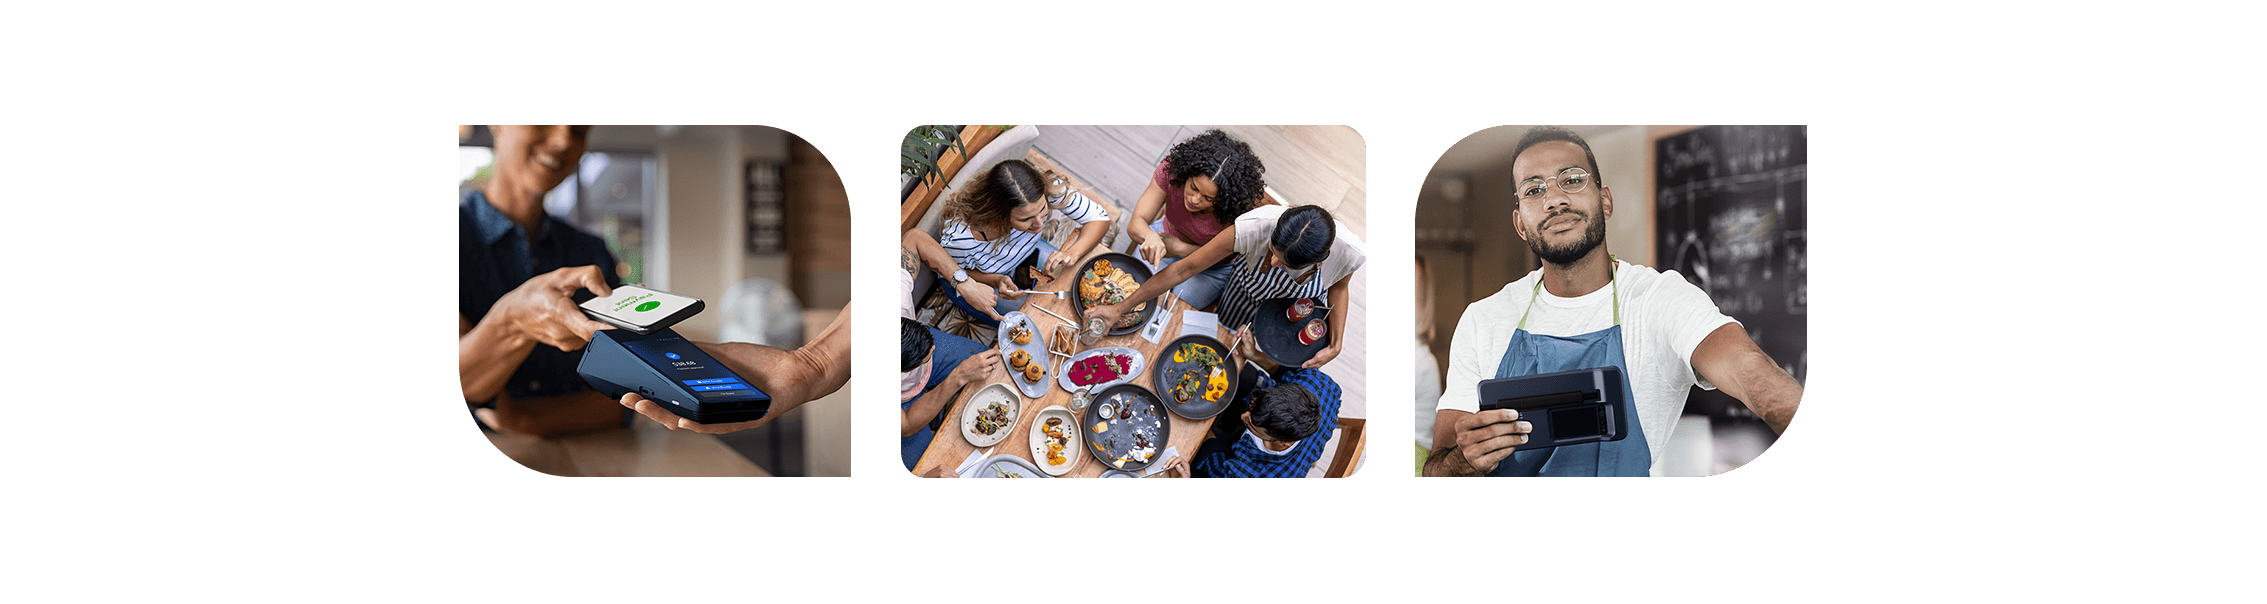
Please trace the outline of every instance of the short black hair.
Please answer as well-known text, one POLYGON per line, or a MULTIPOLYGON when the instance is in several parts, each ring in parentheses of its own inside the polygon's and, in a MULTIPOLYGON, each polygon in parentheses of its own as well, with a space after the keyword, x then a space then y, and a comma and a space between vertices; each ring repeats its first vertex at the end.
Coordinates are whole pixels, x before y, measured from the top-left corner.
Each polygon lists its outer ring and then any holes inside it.
MULTIPOLYGON (((1517 143, 1511 160, 1515 163, 1519 155, 1532 146, 1545 142, 1560 141, 1572 142, 1581 147, 1585 154, 1585 158, 1589 165, 1587 169, 1593 180, 1602 186, 1604 181, 1603 177, 1591 148, 1583 138, 1571 130, 1555 126, 1535 126, 1527 131, 1517 143)), ((1514 192, 1518 190, 1519 176, 1515 173, 1510 177, 1514 192)))
POLYGON ((1256 205, 1264 194, 1264 165, 1246 143, 1214 128, 1182 142, 1169 149, 1166 159, 1169 182, 1176 187, 1185 187, 1186 180, 1200 174, 1209 177, 1218 189, 1213 208, 1213 218, 1223 226, 1234 224, 1234 220, 1256 205))
POLYGON ((1286 383, 1258 390, 1251 395, 1250 402, 1251 424, 1263 431, 1271 438, 1284 443, 1304 439, 1320 431, 1320 402, 1313 393, 1303 386, 1295 383, 1286 383))
POLYGON ((1303 268, 1327 258, 1335 239, 1335 221, 1328 211, 1318 206, 1294 206, 1279 216, 1270 240, 1272 248, 1283 255, 1284 261, 1288 266, 1303 268))
POLYGON ((901 317, 901 372, 910 371, 918 367, 930 357, 934 342, 929 330, 923 325, 911 319, 901 317))

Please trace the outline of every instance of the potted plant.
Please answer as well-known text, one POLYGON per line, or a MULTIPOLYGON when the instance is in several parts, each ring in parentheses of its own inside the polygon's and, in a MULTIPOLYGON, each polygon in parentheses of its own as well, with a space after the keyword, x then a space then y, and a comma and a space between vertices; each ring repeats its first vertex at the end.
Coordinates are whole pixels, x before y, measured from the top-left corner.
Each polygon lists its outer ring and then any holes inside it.
POLYGON ((946 178, 940 164, 948 152, 959 151, 964 158, 968 153, 959 134, 962 126, 944 125, 922 125, 909 130, 901 144, 901 202, 910 197, 921 184, 934 181, 937 187, 942 187, 946 178))

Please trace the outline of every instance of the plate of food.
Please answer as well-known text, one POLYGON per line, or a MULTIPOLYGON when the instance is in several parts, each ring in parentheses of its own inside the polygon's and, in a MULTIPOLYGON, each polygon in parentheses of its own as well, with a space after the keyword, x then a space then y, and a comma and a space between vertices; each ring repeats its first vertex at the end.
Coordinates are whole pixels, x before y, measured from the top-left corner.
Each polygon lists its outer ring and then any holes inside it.
POLYGON ((1032 458, 1044 472, 1051 476, 1059 476, 1072 470, 1077 464, 1079 457, 1078 451, 1082 444, 1082 429, 1075 415, 1060 405, 1044 408, 1035 418, 1029 441, 1032 449, 1032 458))
POLYGON ((1189 419, 1204 419, 1216 416, 1229 406, 1236 386, 1238 366, 1230 361, 1227 347, 1214 338, 1202 335, 1191 334, 1177 338, 1160 351, 1152 383, 1157 386, 1168 409, 1176 414, 1189 419))
POLYGON ((1077 327, 1069 323, 1057 322, 1051 336, 1048 340, 1048 350, 1050 357, 1058 362, 1067 361, 1075 352, 1077 327))
POLYGON ((1084 449, 1107 468, 1128 471, 1137 471, 1148 467, 1168 445, 1171 427, 1170 414, 1150 391, 1133 384, 1121 384, 1102 391, 1088 407, 1083 415, 1087 443, 1084 449))
POLYGON ((999 328, 997 345, 1012 380, 1025 397, 1038 398, 1045 394, 1051 358, 1046 337, 1029 316, 1016 310, 1003 315, 999 328))
POLYGON ((1020 400, 1006 383, 993 383, 982 388, 963 405, 960 422, 963 435, 973 445, 980 447, 990 447, 1002 442, 1011 435, 1020 413, 1020 400))
POLYGON ((980 462, 974 471, 962 478, 1046 478, 1050 477, 1029 461, 1010 455, 1001 454, 986 459, 980 462))
POLYGON ((1058 383, 1067 392, 1076 392, 1081 389, 1092 389, 1098 392, 1103 389, 1125 383, 1140 375, 1146 365, 1143 355, 1134 349, 1123 347, 1102 347, 1082 352, 1057 365, 1058 383))
MULTIPOLYGON (((1075 275, 1077 282, 1073 288, 1073 317, 1083 319, 1086 309, 1119 303, 1139 289, 1139 285, 1153 276, 1148 266, 1131 256, 1114 252, 1099 255, 1089 260, 1075 275)), ((1127 335, 1139 331, 1155 310, 1157 302, 1153 299, 1131 308, 1110 328, 1109 335, 1127 335)))

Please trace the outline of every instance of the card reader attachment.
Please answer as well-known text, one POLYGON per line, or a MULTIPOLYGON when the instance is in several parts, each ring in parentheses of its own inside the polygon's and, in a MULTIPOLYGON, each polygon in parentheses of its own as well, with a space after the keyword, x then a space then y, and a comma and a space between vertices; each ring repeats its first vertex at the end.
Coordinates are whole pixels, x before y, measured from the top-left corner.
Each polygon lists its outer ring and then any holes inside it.
POLYGON ((1603 367, 1520 377, 1483 380, 1478 386, 1481 410, 1516 409, 1520 420, 1529 422, 1532 427, 1527 444, 1519 445, 1521 451, 1581 443, 1617 441, 1628 436, 1628 422, 1635 418, 1623 416, 1627 401, 1622 401, 1623 377, 1619 367, 1603 367))

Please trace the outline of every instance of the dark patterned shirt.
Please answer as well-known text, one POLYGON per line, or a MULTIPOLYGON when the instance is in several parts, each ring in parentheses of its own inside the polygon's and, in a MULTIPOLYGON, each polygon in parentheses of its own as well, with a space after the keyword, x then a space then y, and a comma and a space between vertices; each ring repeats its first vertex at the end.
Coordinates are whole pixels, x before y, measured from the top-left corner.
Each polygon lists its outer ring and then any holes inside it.
MULTIPOLYGON (((545 216, 542 231, 531 238, 521 227, 492 206, 481 191, 475 190, 466 193, 460 204, 459 313, 467 320, 477 325, 500 298, 533 277, 565 267, 597 265, 609 286, 621 286, 614 259, 601 238, 579 231, 557 217, 545 216)), ((506 392, 515 398, 567 394, 588 389, 576 371, 582 351, 567 352, 539 343, 505 384, 506 392)))
POLYGON ((1301 440, 1286 452, 1278 453, 1262 449, 1249 434, 1238 435, 1232 447, 1198 458, 1192 468, 1193 475, 1201 477, 1273 478, 1303 478, 1324 452, 1337 424, 1342 394, 1340 387, 1330 378, 1317 369, 1297 368, 1286 372, 1280 382, 1260 373, 1258 387, 1264 388, 1282 384, 1297 384, 1315 395, 1320 404, 1320 423, 1316 432, 1301 440))

